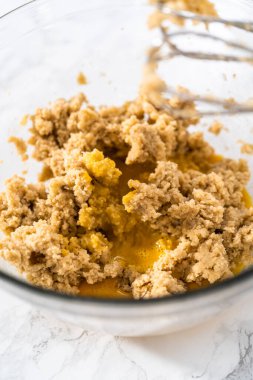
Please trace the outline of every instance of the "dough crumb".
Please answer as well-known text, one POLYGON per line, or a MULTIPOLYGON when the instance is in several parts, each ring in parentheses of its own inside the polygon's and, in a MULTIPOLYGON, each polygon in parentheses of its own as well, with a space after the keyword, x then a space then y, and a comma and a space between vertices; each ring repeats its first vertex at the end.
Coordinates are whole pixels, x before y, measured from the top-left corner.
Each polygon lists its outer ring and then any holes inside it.
POLYGON ((25 114, 27 115, 24 115, 20 121, 20 125, 23 126, 25 126, 27 123, 29 119, 29 114, 25 114))
POLYGON ((79 72, 79 75, 78 73, 76 80, 77 78, 77 83, 80 85, 86 85, 87 83, 87 79, 85 75, 81 72, 79 72))
POLYGON ((240 148, 241 153, 251 155, 253 154, 253 144, 247 143, 241 140, 239 140, 239 143, 243 144, 241 146, 241 150, 240 148))
POLYGON ((40 182, 44 182, 52 178, 53 178, 53 173, 50 167, 46 165, 43 165, 43 167, 41 171, 38 175, 38 181, 40 182))
POLYGON ((208 130, 209 132, 214 134, 215 135, 219 135, 224 128, 224 125, 218 121, 214 121, 211 125, 208 130))
POLYGON ((9 143, 13 143, 15 145, 16 149, 22 160, 22 161, 26 161, 28 159, 27 150, 27 145, 25 141, 21 138, 15 137, 16 136, 11 136, 8 140, 9 143))

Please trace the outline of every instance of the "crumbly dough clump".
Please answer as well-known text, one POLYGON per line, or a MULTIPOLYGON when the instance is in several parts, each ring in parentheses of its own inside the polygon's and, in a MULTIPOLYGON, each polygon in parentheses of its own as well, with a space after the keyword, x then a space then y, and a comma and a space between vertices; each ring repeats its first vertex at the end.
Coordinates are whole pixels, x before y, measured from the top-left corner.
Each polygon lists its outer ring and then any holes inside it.
POLYGON ((240 140, 239 142, 241 143, 241 150, 240 148, 241 153, 246 154, 252 155, 253 153, 253 144, 248 143, 240 140))
POLYGON ((27 150, 27 145, 25 141, 21 138, 19 138, 15 136, 11 136, 8 140, 9 143, 13 143, 15 146, 18 153, 21 157, 22 161, 26 161, 28 159, 27 150))
POLYGON ((218 121, 214 121, 208 129, 209 132, 215 135, 219 135, 224 128, 223 124, 218 121))
POLYGON ((192 121, 176 119, 167 111, 157 109, 144 97, 126 103, 118 107, 93 107, 82 93, 68 100, 60 99, 47 108, 38 108, 30 118, 32 122, 30 144, 34 145, 33 156, 44 164, 50 179, 43 183, 27 184, 23 178, 16 176, 6 181, 6 189, 0 196, 0 226, 5 235, 0 248, 0 255, 14 265, 34 284, 64 292, 78 294, 81 283, 95 284, 110 278, 117 279, 119 287, 137 299, 163 296, 210 284, 232 276, 242 267, 252 262, 251 253, 253 246, 253 210, 245 201, 245 187, 249 179, 249 171, 245 161, 227 159, 215 156, 213 148, 204 140, 201 133, 189 133, 188 126, 192 121), (160 254, 148 268, 142 270, 128 261, 128 251, 123 260, 115 247, 119 247, 137 231, 140 225, 155 235, 160 254))

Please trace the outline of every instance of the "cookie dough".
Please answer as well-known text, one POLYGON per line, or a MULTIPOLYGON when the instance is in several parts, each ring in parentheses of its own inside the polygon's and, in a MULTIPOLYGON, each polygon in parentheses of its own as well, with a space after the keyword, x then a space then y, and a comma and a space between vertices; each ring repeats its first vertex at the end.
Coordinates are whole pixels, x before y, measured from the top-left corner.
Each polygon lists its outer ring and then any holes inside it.
POLYGON ((25 141, 21 138, 19 138, 15 136, 11 136, 8 140, 9 143, 13 143, 15 145, 17 152, 20 156, 22 160, 22 161, 26 161, 28 159, 27 150, 27 145, 25 141))
MULTIPOLYGON (((32 124, 30 142, 33 146, 33 157, 44 163, 44 182, 26 183, 22 177, 16 176, 6 181, 6 189, 0 196, 0 226, 5 235, 0 247, 0 255, 12 264, 35 285, 67 293, 104 296, 144 298, 159 297, 204 286, 233 276, 252 262, 253 236, 253 209, 245 188, 250 176, 246 161, 223 158, 215 154, 214 150, 204 139, 201 133, 189 133, 188 126, 197 120, 174 118, 168 111, 158 109, 144 96, 117 107, 93 107, 82 93, 68 100, 60 99, 47 108, 38 108, 30 118, 32 124)), ((185 107, 178 100, 177 107, 185 107)))
POLYGON ((224 125, 218 121, 214 121, 208 129, 209 132, 215 135, 219 135, 224 129, 224 125))

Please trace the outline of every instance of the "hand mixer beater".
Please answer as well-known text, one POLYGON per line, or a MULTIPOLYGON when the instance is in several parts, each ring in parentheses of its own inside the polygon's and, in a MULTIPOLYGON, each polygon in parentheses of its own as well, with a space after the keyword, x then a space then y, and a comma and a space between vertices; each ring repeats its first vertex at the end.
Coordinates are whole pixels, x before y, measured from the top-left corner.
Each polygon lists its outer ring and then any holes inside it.
MULTIPOLYGON (((188 5, 186 0, 154 0, 150 2, 155 4, 157 8, 150 21, 152 27, 159 27, 161 38, 159 43, 149 51, 148 62, 157 64, 164 61, 172 59, 176 57, 206 61, 215 61, 232 62, 240 64, 253 64, 253 47, 247 45, 242 42, 236 42, 218 35, 211 32, 212 25, 215 24, 230 28, 236 28, 248 33, 253 33, 253 21, 244 21, 232 20, 221 18, 215 12, 211 12, 212 15, 204 15, 193 12, 198 10, 198 8, 191 5, 198 2, 188 2, 194 10, 177 9, 176 5, 188 5), (189 36, 204 40, 207 44, 211 41, 213 43, 222 44, 224 48, 221 53, 212 52, 196 51, 190 48, 185 49, 180 47, 179 40, 189 36), (196 29, 196 24, 203 24, 205 27, 204 31, 196 29), (171 31, 171 24, 178 26, 171 31), (192 27, 188 27, 189 21, 192 27), (227 53, 223 52, 227 49, 227 53)), ((162 90, 163 94, 173 95, 182 102, 193 102, 197 105, 200 104, 205 105, 206 109, 202 111, 198 111, 198 116, 207 116, 219 114, 253 113, 253 100, 243 103, 228 99, 223 99, 208 95, 197 95, 186 91, 178 90, 166 84, 162 90)), ((175 109, 166 102, 161 106, 167 109, 178 117, 188 117, 190 116, 175 109)), ((210 5, 210 3, 205 0, 203 1, 210 5)), ((252 17, 253 15, 253 4, 252 6, 252 17)))

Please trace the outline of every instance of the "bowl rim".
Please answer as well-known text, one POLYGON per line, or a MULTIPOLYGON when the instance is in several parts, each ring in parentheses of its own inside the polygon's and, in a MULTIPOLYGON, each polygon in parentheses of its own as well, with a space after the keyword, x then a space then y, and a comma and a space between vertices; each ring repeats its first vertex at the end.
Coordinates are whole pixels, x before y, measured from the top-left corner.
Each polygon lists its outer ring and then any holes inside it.
POLYGON ((18 11, 19 9, 27 7, 31 4, 36 2, 38 0, 31 0, 14 8, 8 11, 2 15, 0 15, 0 20, 7 17, 9 15, 13 13, 18 11))
POLYGON ((53 300, 64 301, 75 301, 85 303, 87 302, 98 305, 122 306, 124 305, 138 307, 142 307, 145 305, 149 305, 179 302, 189 300, 189 299, 193 300, 204 297, 208 295, 213 295, 229 289, 235 288, 239 284, 246 283, 253 280, 253 267, 250 267, 238 275, 234 277, 226 279, 222 281, 211 284, 209 286, 190 291, 169 295, 162 297, 136 299, 130 298, 95 297, 69 294, 59 292, 49 289, 36 286, 7 274, 0 270, 0 281, 6 282, 8 284, 39 296, 45 296, 49 297, 53 300))
MULTIPOLYGON (((166 296, 147 299, 143 298, 142 299, 124 298, 98 297, 75 295, 67 294, 36 286, 3 272, 0 268, 0 280, 15 287, 23 289, 26 292, 30 292, 40 296, 46 296, 59 301, 77 301, 85 304, 87 302, 98 305, 122 306, 124 305, 138 307, 142 307, 148 304, 148 305, 170 303, 192 299, 192 300, 212 294, 219 293, 229 288, 235 287, 239 284, 245 283, 253 279, 253 266, 250 266, 239 274, 231 278, 225 279, 222 281, 211 284, 206 287, 182 293, 178 293, 166 296)), ((44 0, 31 0, 11 10, 0 16, 0 20, 8 17, 8 16, 18 12, 22 9, 41 3, 44 0)))

